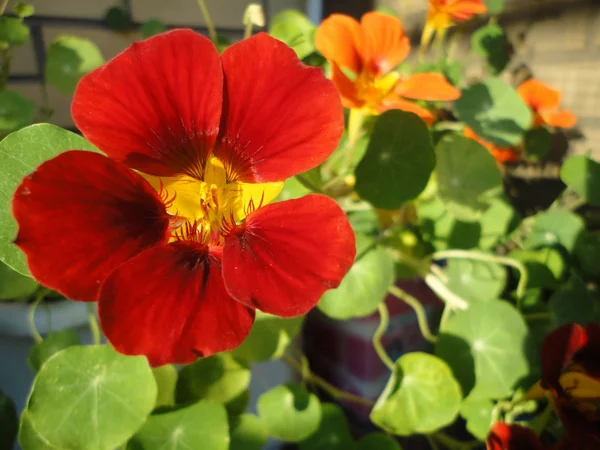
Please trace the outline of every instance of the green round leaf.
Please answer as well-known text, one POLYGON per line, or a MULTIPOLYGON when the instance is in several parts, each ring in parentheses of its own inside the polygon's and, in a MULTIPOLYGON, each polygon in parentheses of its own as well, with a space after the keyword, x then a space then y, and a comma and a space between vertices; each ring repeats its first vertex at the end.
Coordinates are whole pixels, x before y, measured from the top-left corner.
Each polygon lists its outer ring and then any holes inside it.
POLYGON ((9 449, 13 448, 13 444, 17 436, 19 426, 19 422, 15 405, 11 399, 0 391, 0 449, 9 449))
POLYGON ((322 417, 318 429, 306 439, 299 443, 299 450, 346 450, 353 446, 353 441, 344 412, 339 406, 331 403, 324 403, 322 406, 322 417))
POLYGON ((181 450, 187 450, 199 448, 203 450, 228 450, 230 441, 227 415, 225 409, 222 405, 208 401, 201 401, 187 407, 167 412, 151 415, 129 443, 126 449, 133 450, 154 450, 158 449, 181 450))
POLYGON ((574 250, 578 239, 583 233, 585 229, 585 225, 581 217, 569 212, 561 211, 551 211, 538 214, 535 219, 531 232, 526 238, 524 243, 526 248, 533 249, 543 247, 552 247, 557 245, 561 245, 570 253, 574 250))
POLYGON ((553 142, 552 134, 544 127, 538 127, 527 131, 524 138, 524 144, 527 157, 534 162, 538 162, 544 160, 550 153, 552 149, 552 140, 553 142))
POLYGON ((24 410, 21 415, 18 436, 18 442, 21 448, 27 450, 55 450, 57 447, 52 447, 48 441, 44 440, 42 436, 34 429, 27 410, 24 410))
POLYGON ((22 18, 30 17, 31 16, 35 13, 35 9, 33 5, 22 2, 18 2, 13 6, 13 10, 16 15, 22 18))
POLYGON ((232 419, 231 430, 231 441, 229 450, 261 450, 266 443, 268 436, 267 432, 263 424, 258 417, 250 414, 243 414, 238 417, 232 419))
POLYGON ((469 222, 478 220, 487 208, 494 197, 502 191, 502 177, 493 156, 482 146, 473 140, 453 133, 441 139, 436 147, 438 189, 441 199, 445 202, 447 207, 457 219, 469 222))
POLYGON ((178 373, 176 369, 173 365, 162 365, 164 366, 157 367, 152 370, 157 385, 158 393, 155 408, 175 405, 175 391, 178 377, 178 373))
POLYGON ((0 16, 0 43, 4 42, 11 46, 16 45, 22 45, 28 41, 30 36, 29 29, 23 22, 22 17, 14 17, 0 16))
POLYGON ((232 353, 235 357, 248 362, 264 361, 281 357, 300 329, 303 321, 303 317, 289 318, 282 318, 257 311, 255 321, 249 335, 240 346, 235 349, 232 353))
POLYGON ((80 136, 50 124, 36 124, 13 133, 0 142, 0 260, 21 274, 30 275, 23 253, 13 243, 17 230, 17 225, 12 215, 12 196, 24 177, 34 171, 39 164, 67 150, 76 149, 98 151, 90 143, 80 136))
POLYGON ((153 375, 146 358, 120 355, 108 346, 72 346, 58 353, 46 361, 34 381, 27 408, 32 427, 42 438, 54 447, 63 449, 74 448, 82 450, 112 450, 127 440, 143 424, 155 405, 157 390, 153 375))
POLYGON ((505 34, 503 29, 498 25, 494 24, 490 24, 480 28, 473 34, 471 39, 473 50, 480 55, 485 57, 493 75, 498 74, 506 67, 510 59, 509 49, 510 45, 505 34))
POLYGON ((596 206, 600 206, 600 164, 586 156, 582 155, 577 155, 571 157, 565 161, 561 168, 560 175, 561 179, 569 188, 577 193, 591 205, 596 206))
POLYGON ((600 302, 592 294, 588 289, 584 281, 574 274, 568 282, 564 283, 552 296, 549 301, 548 306, 551 317, 551 324, 555 327, 559 327, 571 323, 576 323, 585 326, 589 323, 594 321, 600 323, 600 302))
POLYGON ((383 433, 374 432, 366 435, 360 439, 357 443, 355 450, 401 450, 400 446, 396 440, 390 436, 383 433))
POLYGON ((544 248, 536 250, 527 250, 517 249, 510 252, 508 256, 523 262, 527 270, 528 277, 527 289, 547 288, 552 288, 556 286, 558 280, 562 278, 566 269, 566 264, 563 257, 560 252, 552 248, 544 248))
POLYGON ((322 409, 319 400, 314 394, 310 394, 300 385, 292 383, 275 387, 260 396, 257 403, 258 415, 267 428, 269 435, 287 442, 299 442, 313 434, 319 427, 322 416, 322 409))
POLYGON ((460 409, 460 413, 467 423, 467 430, 475 437, 483 441, 486 439, 492 424, 492 411, 494 407, 494 403, 490 400, 485 398, 475 398, 469 395, 463 402, 460 409))
POLYGON ((318 304, 318 308, 329 317, 340 320, 345 320, 356 317, 364 317, 373 313, 386 296, 388 287, 393 283, 395 276, 393 259, 385 248, 378 246, 362 254, 372 240, 363 235, 357 235, 357 259, 338 287, 325 292, 318 304))
POLYGON ((301 60, 317 50, 314 44, 314 33, 316 29, 315 25, 303 14, 294 10, 286 10, 279 13, 272 18, 270 25, 269 33, 274 37, 284 42, 294 50, 301 60))
POLYGON ((51 356, 60 351, 69 347, 80 345, 80 339, 78 334, 73 330, 66 329, 51 333, 40 343, 33 346, 30 351, 29 356, 29 366, 36 372, 38 372, 42 366, 51 356))
POLYGON ((195 402, 204 399, 227 405, 235 400, 247 390, 250 382, 251 374, 247 365, 239 361, 230 353, 220 353, 210 357, 199 359, 193 363, 184 367, 180 372, 176 388, 176 399, 177 403, 195 402))
POLYGON ((3 89, 0 93, 0 136, 10 133, 32 123, 34 118, 34 105, 17 92, 3 89))
POLYGON ((39 285, 30 277, 22 275, 0 261, 0 300, 16 300, 28 297, 38 289, 39 285))
POLYGON ((46 80, 64 94, 72 94, 74 91, 78 82, 83 76, 104 63, 104 59, 98 47, 91 41, 87 39, 68 35, 63 35, 53 41, 48 50, 45 71, 46 80))
POLYGON ((469 309, 458 312, 447 321, 445 331, 441 334, 437 343, 435 353, 449 364, 456 378, 460 383, 465 393, 471 392, 472 397, 489 398, 500 398, 510 395, 516 381, 528 373, 527 359, 524 354, 524 347, 527 334, 527 327, 522 317, 513 306, 504 301, 498 301, 472 304, 469 309))
POLYGON ((430 433, 453 422, 458 414, 462 397, 460 387, 447 364, 435 356, 418 352, 414 352, 403 355, 396 363, 391 376, 384 390, 375 405, 370 415, 371 421, 388 432, 399 435, 406 436, 418 433, 425 434, 430 433))
POLYGON ((408 201, 417 197, 425 188, 435 165, 435 156, 428 128, 424 122, 415 114, 397 110, 393 110, 384 113, 377 118, 365 155, 356 168, 356 191, 364 200, 368 201, 376 207, 384 209, 394 209, 398 208, 408 201))
POLYGON ((483 138, 501 147, 509 147, 517 145, 521 142, 524 132, 529 129, 532 121, 532 114, 529 108, 522 100, 514 89, 497 78, 490 78, 485 81, 469 86, 463 91, 461 96, 455 103, 455 110, 460 120, 464 122, 483 138))
POLYGON ((165 24, 161 21, 157 19, 151 19, 142 24, 139 30, 143 38, 145 39, 155 35, 163 32, 167 29, 165 24))
POLYGON ((505 287, 507 279, 507 271, 503 266, 489 262, 461 259, 449 259, 445 272, 448 278, 447 287, 453 292, 465 300, 471 303, 493 301, 498 298, 503 291, 505 287))
POLYGON ((492 249, 499 241, 503 239, 517 227, 521 220, 520 216, 510 204, 508 200, 502 197, 493 199, 490 203, 489 207, 482 215, 479 222, 481 226, 481 239, 479 245, 482 249, 492 249))

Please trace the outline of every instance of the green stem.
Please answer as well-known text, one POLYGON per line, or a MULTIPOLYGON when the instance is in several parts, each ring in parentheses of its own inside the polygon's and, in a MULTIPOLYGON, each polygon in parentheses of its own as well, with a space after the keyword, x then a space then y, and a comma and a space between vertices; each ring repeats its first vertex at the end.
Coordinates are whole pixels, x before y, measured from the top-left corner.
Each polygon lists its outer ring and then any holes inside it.
POLYGON ((253 24, 249 19, 245 26, 243 38, 246 39, 252 36, 253 24))
POLYGON ((28 322, 31 334, 36 344, 40 344, 43 340, 42 336, 37 329, 35 322, 35 314, 38 307, 43 300, 46 292, 46 290, 42 288, 38 292, 35 298, 35 300, 29 308, 28 315, 28 322))
POLYGON ((449 304, 445 304, 445 305, 440 321, 439 329, 439 333, 441 333, 445 330, 448 319, 451 317, 453 311, 451 306, 449 304))
POLYGON ((469 308, 469 303, 465 300, 460 297, 450 290, 442 280, 432 273, 428 273, 424 278, 425 283, 427 284, 429 288, 433 290, 435 294, 439 296, 444 302, 452 307, 452 308, 460 310, 465 310, 469 308))
POLYGON ((217 42, 217 35, 216 30, 209 12, 205 2, 205 0, 196 0, 202 12, 206 26, 208 30, 210 39, 216 44, 217 42))
POLYGON ((100 331, 96 317, 94 307, 94 303, 88 301, 87 306, 89 324, 93 339, 93 345, 99 345, 101 342, 101 338, 100 331))
POLYGON ((552 404, 549 401, 548 404, 542 413, 539 420, 536 424, 533 430, 536 435, 540 436, 546 427, 553 414, 552 404))
POLYGON ((428 435, 425 435, 425 437, 429 445, 431 450, 439 450, 439 448, 436 443, 432 436, 428 435))
POLYGON ((451 258, 466 259, 476 260, 495 263, 512 267, 518 270, 520 274, 519 282, 516 289, 517 301, 517 306, 520 311, 521 307, 521 300, 524 296, 528 280, 528 275, 526 267, 521 262, 511 258, 492 255, 473 251, 459 250, 448 250, 436 252, 431 256, 435 260, 451 258))
POLYGON ((544 320, 548 320, 552 319, 550 313, 545 312, 542 312, 538 313, 524 314, 523 317, 526 321, 544 320))
POLYGON ((390 370, 394 370, 394 364, 393 362, 383 347, 381 339, 387 328, 389 323, 389 313, 387 307, 383 301, 378 305, 378 310, 380 317, 380 323, 373 336, 372 341, 375 350, 380 359, 390 370))
POLYGON ((2 65, 0 69, 0 90, 5 89, 7 85, 9 76, 10 75, 11 65, 12 56, 10 47, 0 50, 0 55, 2 58, 2 65))
POLYGON ((419 328, 424 338, 431 343, 437 342, 437 336, 433 335, 429 327, 426 311, 420 301, 397 286, 390 286, 387 291, 397 298, 403 301, 413 308, 416 314, 419 328))
POLYGON ((365 117, 363 110, 353 108, 349 110, 348 127, 348 143, 347 148, 340 166, 339 174, 344 174, 349 168, 352 165, 355 148, 358 141, 361 135, 362 127, 365 117))
POLYGON ((40 110, 40 122, 48 122, 54 113, 54 112, 50 105, 49 95, 48 94, 46 82, 42 82, 40 86, 42 100, 42 104, 40 110))

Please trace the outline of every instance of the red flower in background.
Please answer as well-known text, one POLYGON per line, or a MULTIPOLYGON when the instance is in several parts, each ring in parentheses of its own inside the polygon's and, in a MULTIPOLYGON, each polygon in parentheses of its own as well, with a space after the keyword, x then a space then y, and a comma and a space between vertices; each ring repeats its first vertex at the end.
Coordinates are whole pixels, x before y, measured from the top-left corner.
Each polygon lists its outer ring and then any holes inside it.
POLYGON ((109 340, 122 354, 145 354, 153 365, 192 362, 195 358, 234 348, 247 336, 254 319, 254 308, 284 317, 302 314, 312 308, 325 290, 337 286, 354 261, 355 252, 354 235, 342 210, 328 197, 317 195, 267 205, 278 193, 284 179, 319 165, 333 152, 343 129, 342 109, 336 89, 319 69, 303 66, 290 48, 263 33, 232 46, 220 56, 210 40, 190 30, 175 30, 135 44, 114 59, 81 79, 71 107, 75 123, 86 137, 109 157, 75 149, 44 163, 23 181, 14 196, 13 211, 20 228, 16 243, 25 253, 34 278, 73 299, 99 302, 100 325, 109 340))
POLYGON ((343 105, 348 108, 363 108, 374 114, 393 109, 399 109, 415 113, 428 123, 433 122, 434 116, 429 110, 417 104, 412 100, 435 101, 445 101, 454 100, 460 97, 460 92, 445 79, 443 75, 435 73, 427 73, 404 76, 391 71, 406 58, 410 51, 410 44, 399 19, 382 13, 372 12, 362 16, 360 23, 350 16, 335 14, 328 17, 318 28, 315 35, 315 45, 332 66, 332 79, 340 92, 343 105))
POLYGON ((576 124, 577 120, 575 116, 571 111, 565 110, 559 110, 561 99, 561 95, 559 91, 536 79, 529 79, 520 85, 518 89, 519 94, 523 100, 532 110, 534 114, 534 126, 547 125, 560 128, 571 128, 576 124))

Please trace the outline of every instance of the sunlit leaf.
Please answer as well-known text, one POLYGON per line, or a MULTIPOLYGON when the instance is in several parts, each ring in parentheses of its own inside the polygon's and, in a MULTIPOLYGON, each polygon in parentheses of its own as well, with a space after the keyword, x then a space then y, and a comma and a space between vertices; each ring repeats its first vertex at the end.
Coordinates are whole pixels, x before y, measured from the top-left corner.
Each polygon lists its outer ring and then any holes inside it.
POLYGON ((562 181, 571 189, 581 196, 591 205, 596 206, 600 206, 600 164, 586 156, 582 155, 577 155, 571 157, 565 161, 561 168, 560 175, 562 181))
POLYGON ((21 45, 27 42, 30 36, 29 29, 23 22, 22 17, 16 17, 0 16, 0 43, 5 43, 12 46, 17 45, 21 45))
POLYGON ((231 429, 231 441, 229 450, 262 450, 268 438, 268 435, 264 425, 258 417, 250 414, 244 414, 233 418, 230 425, 231 429))
POLYGON ((533 249, 543 247, 552 247, 557 245, 561 245, 570 253, 574 250, 578 239, 585 229, 585 225, 582 218, 572 213, 564 211, 549 211, 538 214, 535 218, 532 229, 526 238, 524 243, 526 248, 533 249))
POLYGON ((178 376, 177 370, 173 365, 167 364, 153 369, 153 373, 157 385, 158 393, 155 407, 173 406, 175 403, 175 392, 178 376))
POLYGON ((0 263, 0 300, 19 300, 31 295, 40 287, 31 277, 25 276, 15 271, 8 266, 1 262, 0 263))
POLYGON ((316 51, 314 43, 314 34, 316 27, 305 15, 298 11, 294 10, 286 10, 279 13, 272 18, 270 24, 269 34, 274 37, 288 44, 296 53, 301 60, 316 51))
POLYGON ((465 419, 467 430, 478 439, 485 440, 492 424, 492 411, 494 407, 494 403, 490 400, 486 398, 477 398, 470 396, 465 399, 461 405, 460 412, 461 416, 465 419))
POLYGON ((38 372, 44 363, 46 361, 57 352, 69 347, 80 345, 80 339, 78 334, 74 330, 66 329, 53 332, 46 336, 42 342, 35 345, 31 348, 28 359, 30 367, 36 372, 38 372))
POLYGON ((448 280, 447 286, 451 291, 470 303, 479 302, 495 301, 503 291, 505 287, 507 279, 507 272, 505 268, 498 264, 482 261, 462 259, 450 259, 445 270, 448 280))

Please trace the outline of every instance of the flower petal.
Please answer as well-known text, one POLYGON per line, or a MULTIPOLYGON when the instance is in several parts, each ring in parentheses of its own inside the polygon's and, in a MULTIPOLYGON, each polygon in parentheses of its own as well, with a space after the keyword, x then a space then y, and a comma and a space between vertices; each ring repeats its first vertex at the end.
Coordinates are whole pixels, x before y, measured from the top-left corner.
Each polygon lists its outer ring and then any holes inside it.
POLYGON ((541 351, 542 369, 542 385, 545 389, 552 388, 562 390, 559 381, 562 372, 566 366, 577 352, 584 347, 587 342, 587 335, 584 328, 576 324, 568 324, 557 329, 547 336, 544 341, 541 351))
POLYGON ((389 72, 407 57, 410 51, 410 43, 409 39, 405 34, 401 23, 399 19, 390 15, 377 12, 371 12, 363 15, 361 19, 361 23, 365 37, 365 53, 367 55, 367 68, 374 77, 379 77, 389 72))
POLYGON ((577 352, 573 357, 573 361, 583 367, 585 372, 598 379, 600 379, 600 326, 594 323, 590 323, 585 328, 587 339, 586 345, 577 352))
POLYGON ((39 282, 62 293, 69 298, 88 301, 96 300, 100 284, 116 267, 142 251, 167 241, 169 233, 169 220, 164 205, 156 192, 141 176, 119 163, 99 154, 82 151, 71 151, 62 154, 44 163, 32 174, 25 178, 15 193, 13 204, 13 212, 20 229, 15 243, 26 253, 31 273, 39 282))
POLYGON ((566 110, 561 110, 559 111, 547 112, 541 111, 540 115, 544 122, 548 125, 559 128, 571 128, 576 125, 577 119, 575 115, 570 111, 566 110))
POLYGON ((487 450, 543 450, 544 446, 531 429, 518 425, 508 425, 502 422, 498 422, 494 424, 486 441, 487 450))
POLYGON ((535 111, 546 110, 550 110, 558 108, 560 104, 561 98, 560 92, 556 90, 536 79, 529 79, 521 84, 518 88, 518 93, 524 102, 535 111))
POLYGON ((145 355, 153 366, 174 363, 184 364, 191 362, 200 356, 204 357, 237 347, 249 333, 254 319, 254 311, 231 298, 225 289, 222 278, 220 256, 193 242, 178 241, 148 250, 119 267, 103 284, 99 298, 99 311, 101 327, 109 341, 119 352, 130 355, 145 355))
POLYGON ((218 134, 222 105, 223 76, 218 53, 210 40, 191 30, 174 30, 134 44, 114 59, 82 78, 74 96, 72 112, 75 123, 84 136, 110 157, 124 163, 130 167, 152 175, 170 176, 184 173, 196 178, 202 170, 208 153, 218 134))
POLYGON ((286 317, 303 314, 316 305, 325 290, 337 287, 354 262, 355 252, 354 234, 344 213, 334 201, 323 195, 309 195, 298 199, 275 203, 259 209, 249 215, 244 223, 226 237, 223 253, 223 275, 226 287, 230 294, 239 301, 268 313, 286 317))
POLYGON ((361 72, 364 63, 363 58, 365 39, 362 27, 355 19, 349 16, 341 14, 332 14, 319 25, 314 37, 316 47, 326 59, 342 67, 350 70, 357 74, 361 72))
POLYGON ((343 106, 347 108, 359 108, 364 105, 364 101, 359 98, 356 84, 346 76, 336 63, 331 63, 331 69, 332 71, 331 76, 334 83, 340 94, 343 106))
POLYGON ((475 15, 487 12, 487 7, 483 0, 459 0, 454 2, 449 2, 445 9, 452 16, 455 21, 460 22, 471 19, 475 15))
POLYGON ((263 182, 280 181, 318 166, 334 151, 343 130, 343 112, 338 92, 332 82, 326 79, 321 69, 302 65, 293 50, 281 42, 261 32, 228 48, 221 56, 226 83, 223 127, 215 155, 228 164, 239 182, 263 182))
POLYGON ((443 75, 438 73, 420 73, 401 79, 397 84, 395 88, 395 93, 401 96, 417 100, 432 101, 451 101, 460 98, 460 91, 447 81, 443 75))

